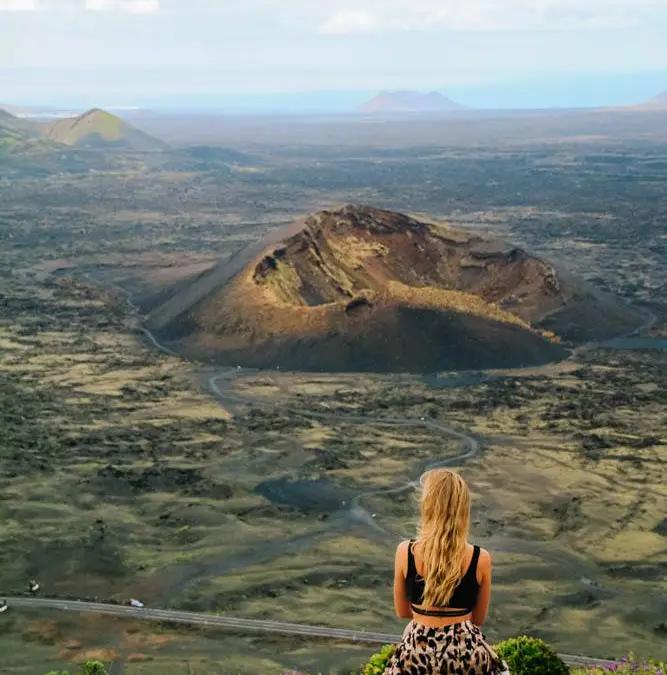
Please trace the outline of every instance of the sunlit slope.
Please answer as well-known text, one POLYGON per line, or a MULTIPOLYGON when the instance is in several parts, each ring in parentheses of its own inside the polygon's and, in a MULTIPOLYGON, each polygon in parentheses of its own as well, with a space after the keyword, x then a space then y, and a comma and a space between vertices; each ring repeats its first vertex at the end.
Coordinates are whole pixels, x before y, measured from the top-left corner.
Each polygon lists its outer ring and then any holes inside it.
POLYGON ((43 132, 49 138, 65 145, 81 147, 115 147, 134 150, 149 150, 163 148, 162 142, 154 138, 130 125, 115 115, 100 109, 92 109, 78 117, 62 119, 43 125, 43 132))

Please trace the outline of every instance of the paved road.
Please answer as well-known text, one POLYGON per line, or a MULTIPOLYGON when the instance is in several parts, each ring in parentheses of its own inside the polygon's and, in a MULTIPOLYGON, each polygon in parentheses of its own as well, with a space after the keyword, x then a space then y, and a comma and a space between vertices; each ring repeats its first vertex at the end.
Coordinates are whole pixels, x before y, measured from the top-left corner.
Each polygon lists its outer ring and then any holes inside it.
POLYGON ((398 635, 290 623, 266 620, 250 619, 203 613, 147 608, 137 608, 121 605, 46 598, 20 597, 10 597, 6 599, 10 610, 17 608, 43 610, 45 609, 103 614, 143 620, 162 621, 207 626, 217 626, 234 629, 240 632, 256 631, 340 639, 353 642, 384 643, 394 642, 400 639, 398 635))
MULTIPOLYGON (((400 635, 368 631, 359 631, 319 626, 225 616, 212 614, 148 608, 136 608, 127 606, 101 603, 45 598, 21 597, 8 597, 9 611, 17 608, 43 610, 54 610, 102 614, 141 620, 169 622, 200 626, 214 627, 218 626, 244 633, 254 631, 342 640, 342 641, 375 644, 395 643, 400 639, 400 635)), ((609 661, 577 656, 560 654, 569 665, 589 665, 609 661)))

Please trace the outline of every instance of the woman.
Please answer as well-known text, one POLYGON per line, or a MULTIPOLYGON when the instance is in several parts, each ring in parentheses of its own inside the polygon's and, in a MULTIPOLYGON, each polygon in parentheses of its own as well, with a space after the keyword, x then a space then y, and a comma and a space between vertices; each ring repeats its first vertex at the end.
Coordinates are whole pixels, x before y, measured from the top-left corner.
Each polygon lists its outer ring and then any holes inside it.
POLYGON ((418 675, 495 675, 505 672, 504 665, 486 642, 480 630, 487 615, 491 591, 491 557, 487 551, 468 543, 470 512, 470 495, 466 483, 456 472, 445 469, 435 469, 422 474, 421 516, 417 540, 403 541, 396 550, 394 584, 394 603, 397 616, 411 619, 385 671, 385 675, 413 674, 418 675))

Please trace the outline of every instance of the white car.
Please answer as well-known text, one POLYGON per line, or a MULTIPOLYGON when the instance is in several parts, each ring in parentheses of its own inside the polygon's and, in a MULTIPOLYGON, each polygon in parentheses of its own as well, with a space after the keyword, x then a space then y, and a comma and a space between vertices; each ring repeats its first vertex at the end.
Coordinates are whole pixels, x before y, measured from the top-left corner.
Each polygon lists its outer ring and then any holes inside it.
POLYGON ((7 611, 8 607, 7 603, 4 599, 3 601, 0 601, 0 613, 7 611))
POLYGON ((138 608, 143 608, 145 607, 144 603, 139 600, 133 598, 129 600, 129 604, 131 607, 138 608))

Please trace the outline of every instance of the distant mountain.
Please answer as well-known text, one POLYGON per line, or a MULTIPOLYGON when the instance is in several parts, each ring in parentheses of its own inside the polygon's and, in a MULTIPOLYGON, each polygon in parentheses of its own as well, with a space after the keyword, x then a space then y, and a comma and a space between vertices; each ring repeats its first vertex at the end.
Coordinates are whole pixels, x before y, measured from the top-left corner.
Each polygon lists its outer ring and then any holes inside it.
POLYGON ((0 156, 9 154, 16 155, 23 155, 52 149, 54 144, 45 139, 41 134, 38 126, 31 122, 19 118, 0 108, 0 156))
POLYGON ((61 119, 41 125, 44 134, 50 139, 66 145, 91 148, 101 148, 114 147, 122 149, 139 150, 151 150, 165 147, 162 142, 125 122, 120 118, 106 111, 94 108, 77 117, 61 119))
POLYGON ((463 110, 464 106, 437 92, 430 92, 426 93, 414 91, 385 91, 380 93, 360 106, 358 111, 366 113, 424 112, 447 111, 463 110))
POLYGON ((649 100, 640 105, 639 107, 647 109, 663 109, 667 110, 667 90, 649 100))

